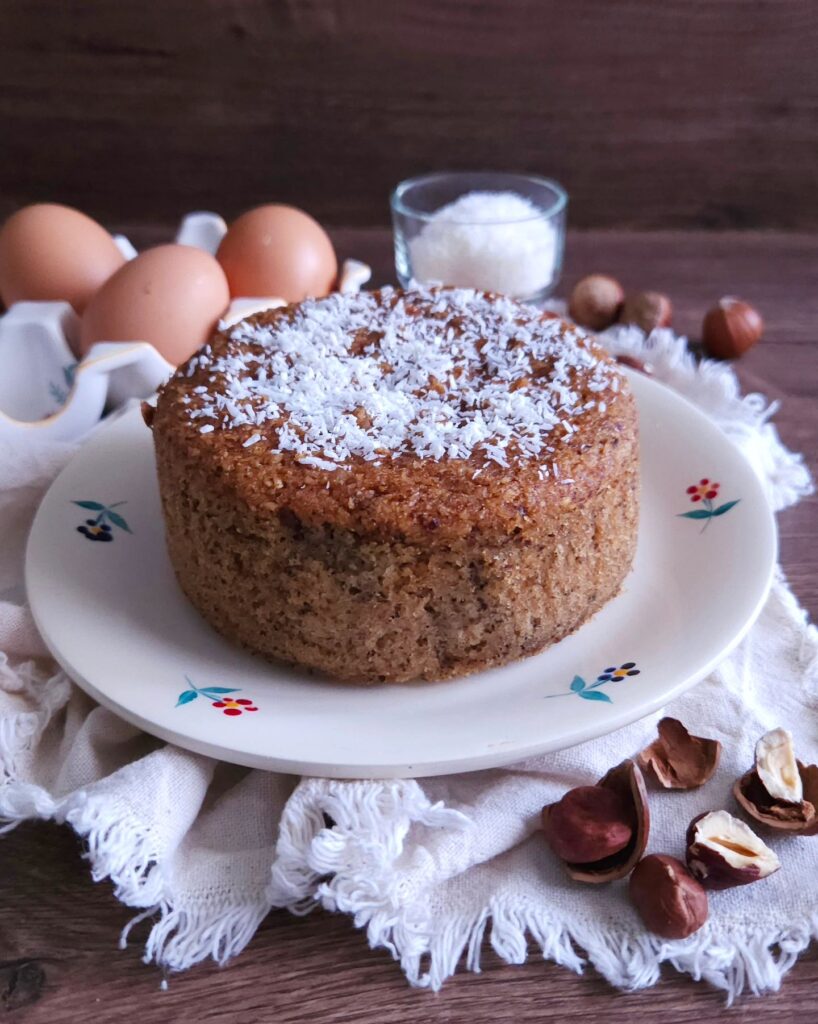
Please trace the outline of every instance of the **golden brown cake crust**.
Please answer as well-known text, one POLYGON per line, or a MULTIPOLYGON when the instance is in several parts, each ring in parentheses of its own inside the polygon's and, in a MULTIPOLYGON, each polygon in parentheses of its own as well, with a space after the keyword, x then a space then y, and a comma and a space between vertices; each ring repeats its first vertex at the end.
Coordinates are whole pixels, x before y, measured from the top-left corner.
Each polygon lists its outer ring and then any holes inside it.
MULTIPOLYGON (((206 359, 195 356, 164 387, 157 411, 159 431, 178 434, 177 442, 192 445, 219 476, 227 476, 243 502, 271 510, 285 506, 306 524, 330 523, 361 535, 448 541, 478 530, 495 537, 533 530, 548 518, 554 505, 582 504, 611 476, 611 450, 634 425, 634 406, 626 380, 595 341, 565 322, 544 315, 545 321, 558 325, 557 337, 590 353, 611 372, 610 380, 620 387, 617 394, 610 386, 591 392, 589 375, 580 371, 574 375, 578 404, 596 403, 578 418, 565 414, 566 421, 581 427, 566 436, 559 428, 554 439, 555 453, 543 452, 543 460, 519 459, 510 471, 476 452, 466 459, 422 458, 403 453, 374 465, 359 458, 348 460, 348 469, 331 472, 299 462, 294 454, 271 452, 265 440, 276 435, 276 425, 240 425, 200 434, 204 419, 191 419, 190 412, 204 404, 195 389, 208 387, 212 364, 229 349, 253 349, 247 342, 230 340, 234 330, 217 333, 206 359), (260 432, 265 439, 249 448, 242 447, 247 440, 260 432), (559 467, 544 477, 539 470, 542 464, 559 467)), ((252 327, 271 328, 293 316, 298 305, 258 314, 245 323, 252 327)), ((539 368, 540 377, 524 371, 517 378, 528 389, 548 388, 553 359, 548 356, 539 368)), ((392 303, 402 293, 390 289, 374 295, 392 303)), ((413 300, 420 316, 427 304, 413 300)))
MULTIPOLYGON (((300 382, 264 419, 258 411, 274 392, 262 381, 251 402, 236 403, 246 392, 242 368, 255 378, 278 344, 289 346, 310 303, 265 313, 220 334, 163 387, 152 424, 170 555, 181 585, 195 606, 219 631, 261 653, 356 681, 431 679, 460 675, 527 655, 569 634, 617 592, 634 556, 638 507, 637 410, 625 378, 596 343, 569 325, 496 298, 459 292, 404 293, 390 289, 367 298, 337 296, 311 304, 323 316, 322 301, 335 312, 345 304, 366 303, 373 327, 348 334, 340 343, 350 358, 374 358, 384 376, 392 375, 431 426, 419 442, 408 417, 400 431, 380 408, 392 400, 391 390, 361 406, 344 410, 361 429, 350 428, 349 452, 330 463, 297 430, 292 450, 280 450, 283 424, 318 416, 336 400, 330 388, 307 414, 298 410, 300 382), (471 347, 441 378, 429 372, 419 388, 416 366, 407 391, 398 348, 387 362, 381 328, 398 302, 401 329, 410 336, 413 319, 471 347), (440 415, 447 444, 466 436, 470 416, 484 423, 500 409, 495 420, 507 434, 501 447, 489 432, 457 457, 416 451, 417 445, 439 444, 435 423, 440 415), (471 301, 493 335, 483 348, 468 317, 471 301), (463 414, 460 434, 444 427, 453 407, 463 414), (472 383, 462 391, 463 371, 472 383), (553 419, 544 430, 539 415, 553 419)), ((290 350, 283 365, 311 379, 290 350)))

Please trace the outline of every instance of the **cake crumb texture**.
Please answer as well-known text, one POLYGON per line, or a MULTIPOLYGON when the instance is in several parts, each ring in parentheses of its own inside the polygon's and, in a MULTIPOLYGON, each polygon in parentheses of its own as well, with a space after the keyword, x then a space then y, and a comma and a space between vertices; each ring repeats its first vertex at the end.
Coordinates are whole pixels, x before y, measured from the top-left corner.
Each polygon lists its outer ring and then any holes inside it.
POLYGON ((162 389, 152 425, 170 556, 180 584, 195 607, 220 633, 258 653, 354 682, 434 680, 470 673, 533 653, 571 633, 618 592, 634 556, 638 513, 638 437, 636 407, 625 377, 593 340, 564 322, 507 300, 462 290, 413 293, 389 289, 365 298, 340 295, 264 313, 217 336, 162 389), (299 334, 299 323, 313 344, 324 344, 319 362, 299 334), (317 323, 332 337, 321 343, 317 323))

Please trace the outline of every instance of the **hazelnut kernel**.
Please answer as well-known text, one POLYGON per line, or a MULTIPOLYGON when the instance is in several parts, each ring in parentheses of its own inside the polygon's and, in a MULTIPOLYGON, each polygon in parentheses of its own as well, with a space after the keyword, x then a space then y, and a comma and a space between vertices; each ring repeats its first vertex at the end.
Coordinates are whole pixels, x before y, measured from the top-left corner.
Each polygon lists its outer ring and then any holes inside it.
POLYGON ((672 304, 667 296, 657 292, 648 291, 627 295, 620 316, 620 322, 627 324, 633 324, 639 327, 648 335, 656 328, 671 326, 673 313, 672 304))
POLYGON ((661 937, 669 939, 685 938, 700 929, 708 918, 708 904, 706 891, 678 859, 666 855, 652 854, 641 860, 630 876, 629 885, 630 898, 648 930, 661 937))
POLYGON ((774 852, 743 822, 723 810, 704 813, 695 818, 688 827, 686 859, 688 868, 705 888, 719 890, 747 884, 760 880, 780 869, 780 862, 774 852))
POLYGON ((761 783, 771 799, 783 802, 800 804, 803 800, 803 783, 799 772, 791 733, 783 728, 777 728, 767 732, 757 741, 755 755, 756 770, 761 783))
POLYGON ((549 808, 549 813, 543 816, 543 828, 549 844, 558 857, 569 863, 584 864, 596 862, 623 850, 631 840, 633 832, 628 809, 617 792, 603 786, 587 786, 575 788, 566 793, 561 800, 549 808))
POLYGON ((625 298, 623 289, 619 282, 610 276, 599 274, 593 274, 582 278, 575 286, 569 299, 569 314, 576 323, 595 331, 600 331, 610 326, 616 321, 625 298))
POLYGON ((709 310, 704 319, 702 333, 703 344, 710 355, 722 359, 731 359, 741 356, 758 342, 762 335, 764 326, 761 316, 751 305, 739 299, 731 297, 723 297, 716 306, 709 310))

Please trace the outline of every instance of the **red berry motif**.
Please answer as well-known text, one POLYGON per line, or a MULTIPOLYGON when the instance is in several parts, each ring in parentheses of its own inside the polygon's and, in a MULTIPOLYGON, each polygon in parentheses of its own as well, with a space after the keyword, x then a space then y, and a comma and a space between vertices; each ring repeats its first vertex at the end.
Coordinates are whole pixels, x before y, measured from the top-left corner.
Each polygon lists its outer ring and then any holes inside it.
POLYGON ((190 678, 185 676, 188 688, 179 695, 176 706, 178 707, 187 705, 202 698, 210 702, 210 706, 229 717, 237 717, 246 712, 255 712, 259 710, 252 699, 226 696, 241 691, 237 688, 226 687, 221 685, 197 686, 190 678))
POLYGON ((213 702, 213 708, 222 709, 224 714, 230 716, 237 716, 245 712, 254 712, 258 710, 251 700, 247 699, 241 699, 225 698, 221 700, 213 702))
POLYGON ((693 504, 703 504, 702 508, 679 514, 682 518, 689 518, 703 521, 702 532, 707 528, 711 519, 722 516, 739 503, 739 499, 726 502, 714 508, 714 500, 719 497, 720 483, 707 478, 701 478, 698 484, 694 484, 687 487, 685 492, 693 504))

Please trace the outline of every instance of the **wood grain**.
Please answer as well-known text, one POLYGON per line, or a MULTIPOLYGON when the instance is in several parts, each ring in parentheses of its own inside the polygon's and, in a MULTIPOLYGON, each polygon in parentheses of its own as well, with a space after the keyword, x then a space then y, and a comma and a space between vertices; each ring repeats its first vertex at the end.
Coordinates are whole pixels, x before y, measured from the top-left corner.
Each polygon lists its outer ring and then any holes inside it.
MULTIPOLYGON (((91 1016, 102 1023, 136 1019, 142 1024, 267 1024, 309 1024, 313 1022, 471 1024, 533 1020, 558 1023, 603 1020, 608 1024, 698 1024, 715 1019, 732 1024, 801 1024, 812 1019, 810 1007, 818 977, 818 954, 809 950, 789 975, 780 993, 757 1000, 747 995, 727 1011, 722 994, 667 969, 661 985, 644 993, 616 994, 591 969, 581 978, 541 960, 535 947, 525 967, 507 967, 485 946, 482 975, 457 975, 437 995, 408 989, 400 971, 384 951, 371 952, 346 918, 319 913, 302 920, 281 912, 270 915, 247 950, 225 970, 207 964, 171 979, 168 991, 160 991, 161 972, 139 962, 148 923, 135 928, 126 951, 116 950, 116 939, 131 913, 115 901, 108 884, 92 885, 78 843, 68 829, 31 824, 0 839, 0 1005, 9 1021, 31 1024, 71 1024, 91 1016)), ((667 288, 676 305, 678 326, 695 337, 705 307, 725 292, 741 294, 758 305, 768 321, 766 340, 737 366, 743 385, 783 401, 776 421, 786 443, 807 453, 814 472, 818 470, 818 291, 818 235, 589 232, 570 236, 565 285, 594 268, 618 274, 628 286, 667 288)), ((818 502, 813 498, 780 515, 782 561, 797 594, 815 615, 818 610, 818 502)), ((335 231, 340 254, 359 256, 373 263, 378 282, 392 277, 389 233, 384 230, 335 231)), ((171 227, 128 227, 140 245, 170 235, 171 227)))
POLYGON ((818 976, 818 959, 814 950, 804 955, 779 992, 758 1000, 749 995, 726 1011, 723 994, 667 969, 660 985, 644 993, 616 993, 590 967, 582 978, 542 960, 532 944, 526 966, 507 966, 485 945, 481 974, 456 974, 438 994, 408 988, 399 968, 384 950, 368 951, 365 938, 342 916, 317 912, 303 919, 278 911, 268 917, 247 949, 225 969, 206 964, 170 978, 167 991, 161 991, 162 972, 139 962, 146 926, 135 928, 126 951, 116 950, 116 937, 131 914, 113 900, 108 883, 93 886, 72 833, 54 826, 26 825, 4 840, 3 917, 13 925, 2 945, 15 948, 42 971, 44 979, 39 1000, 16 1004, 0 989, 0 1007, 11 1024, 73 1024, 91 1018, 103 1024, 136 1020, 141 1024, 341 1024, 486 1024, 530 1021, 560 1023, 602 1021, 611 1024, 695 1024, 716 1019, 727 1024, 806 1024, 805 1006, 818 976))
POLYGON ((229 216, 260 201, 294 201, 328 223, 364 225, 386 221, 388 191, 406 175, 445 167, 526 170, 556 177, 570 190, 570 223, 580 227, 818 228, 818 60, 818 6, 811 0, 591 0, 417 0, 403 4, 358 0, 170 0, 137 4, 98 0, 4 0, 0 41, 0 129, 4 152, 0 181, 0 215, 26 201, 48 198, 71 202, 107 221, 130 217, 170 221, 191 208, 215 208, 229 216))

